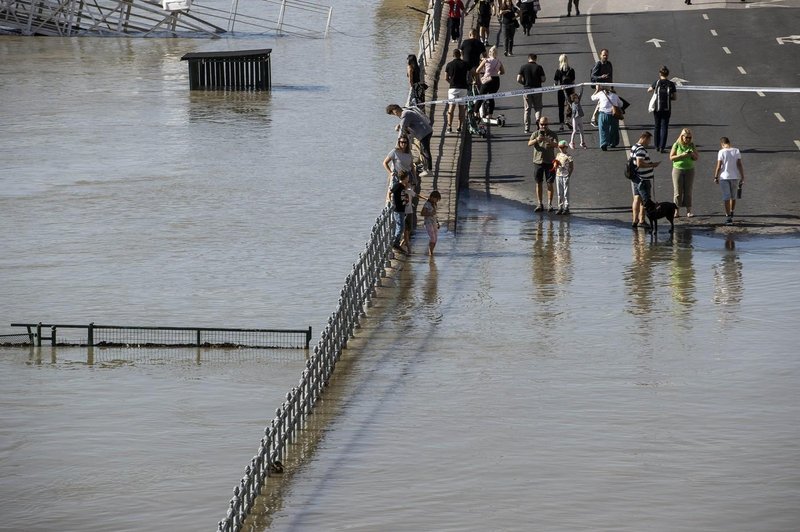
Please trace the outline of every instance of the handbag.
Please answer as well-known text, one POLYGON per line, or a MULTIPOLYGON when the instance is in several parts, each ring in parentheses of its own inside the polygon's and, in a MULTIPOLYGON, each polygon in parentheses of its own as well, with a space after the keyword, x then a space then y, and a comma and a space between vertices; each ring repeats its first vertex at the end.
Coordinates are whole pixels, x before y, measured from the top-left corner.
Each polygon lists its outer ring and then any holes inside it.
POLYGON ((520 26, 520 25, 519 21, 515 18, 513 21, 513 24, 514 28, 519 28, 520 26))
POLYGON ((621 119, 624 117, 624 113, 621 108, 615 105, 612 105, 612 109, 611 116, 617 119, 621 119))
POLYGON ((656 111, 657 100, 658 96, 657 91, 654 91, 653 95, 652 95, 648 105, 648 112, 652 113, 656 111))

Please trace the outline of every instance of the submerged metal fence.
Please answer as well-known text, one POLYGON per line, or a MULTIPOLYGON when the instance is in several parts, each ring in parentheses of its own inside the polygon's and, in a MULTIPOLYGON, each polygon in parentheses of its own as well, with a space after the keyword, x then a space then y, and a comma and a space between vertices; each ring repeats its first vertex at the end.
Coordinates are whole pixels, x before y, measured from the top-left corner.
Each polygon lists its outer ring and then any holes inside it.
MULTIPOLYGON (((288 348, 309 349, 313 329, 259 329, 182 327, 121 326, 113 325, 97 325, 93 323, 86 325, 31 323, 14 323, 10 327, 26 327, 27 334, 8 335, 16 340, 16 344, 41 346, 44 340, 53 346, 143 347, 209 347, 288 348)), ((0 344, 6 343, 4 338, 0 336, 0 344)))
POLYGON ((386 272, 391 253, 392 223, 391 209, 386 208, 380 215, 372 229, 365 251, 361 253, 351 272, 346 278, 336 309, 330 317, 317 345, 308 361, 297 386, 290 390, 284 403, 276 411, 276 416, 265 429, 265 434, 255 455, 245 469, 245 474, 234 490, 226 516, 218 525, 218 532, 234 532, 240 530, 264 484, 269 476, 283 471, 282 463, 298 433, 306 425, 307 419, 329 381, 342 351, 358 326, 386 272))

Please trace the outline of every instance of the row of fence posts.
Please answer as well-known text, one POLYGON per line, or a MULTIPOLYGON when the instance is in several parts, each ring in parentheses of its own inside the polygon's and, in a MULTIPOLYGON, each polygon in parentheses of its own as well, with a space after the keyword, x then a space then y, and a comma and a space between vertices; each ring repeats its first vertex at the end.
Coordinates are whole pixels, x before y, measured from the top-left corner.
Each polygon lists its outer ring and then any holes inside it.
POLYGON ((376 293, 376 288, 387 274, 386 269, 390 264, 393 228, 391 208, 386 207, 377 219, 365 248, 346 280, 339 299, 337 307, 328 320, 327 324, 302 373, 298 386, 292 388, 282 405, 276 411, 276 416, 265 429, 258 451, 245 469, 245 474, 234 490, 225 519, 218 523, 218 532, 235 532, 241 529, 261 490, 270 474, 282 472, 289 445, 295 440, 330 379, 343 350, 354 333, 376 293))
MULTIPOLYGON (((381 279, 385 277, 391 254, 391 242, 393 234, 392 211, 388 206, 381 213, 372 229, 371 236, 352 271, 347 277, 336 309, 330 317, 317 345, 302 374, 298 386, 291 389, 281 407, 276 410, 276 416, 265 429, 258 451, 245 469, 245 474, 234 490, 225 519, 218 523, 218 532, 239 532, 270 474, 282 472, 289 445, 294 441, 330 379, 342 352, 366 313, 377 286, 381 286, 381 279)), ((420 39, 419 60, 422 72, 433 54, 441 24, 442 0, 435 0, 433 7, 427 14, 420 39)))

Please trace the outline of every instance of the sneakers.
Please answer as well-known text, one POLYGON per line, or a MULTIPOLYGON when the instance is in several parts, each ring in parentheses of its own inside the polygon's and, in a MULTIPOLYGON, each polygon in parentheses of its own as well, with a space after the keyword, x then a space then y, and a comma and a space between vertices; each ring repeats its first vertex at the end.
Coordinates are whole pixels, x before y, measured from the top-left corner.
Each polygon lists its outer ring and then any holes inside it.
POLYGON ((597 122, 593 119, 590 120, 590 125, 593 127, 597 128, 598 126, 597 122))
POLYGON ((692 212, 688 211, 687 210, 686 217, 690 218, 694 216, 694 214, 692 212))
POLYGON ((733 225, 733 215, 729 215, 726 217, 725 224, 726 225, 733 225))
POLYGON ((448 126, 446 131, 448 132, 446 133, 451 133, 453 132, 452 127, 450 127, 448 126))
POLYGON ((637 221, 633 221, 631 225, 632 228, 635 229, 639 226, 637 225, 639 225, 637 221))
POLYGON ((564 214, 564 210, 561 208, 559 208, 556 212, 557 215, 561 215, 564 214))
POLYGON ((581 148, 586 149, 587 149, 587 145, 583 142, 580 144, 581 148))
POLYGON ((570 211, 568 207, 566 208, 564 208, 562 212, 563 215, 570 215, 570 211))
POLYGON ((555 208, 551 203, 548 208, 548 212, 555 212, 556 210, 555 208))
POLYGON ((543 206, 540 202, 540 204, 538 204, 534 210, 534 212, 539 212, 543 211, 543 206))
POLYGON ((574 142, 570 142, 569 144, 569 148, 574 150, 575 149, 575 145, 574 142))
POLYGON ((530 128, 531 127, 528 126, 524 127, 524 133, 530 133, 530 128))

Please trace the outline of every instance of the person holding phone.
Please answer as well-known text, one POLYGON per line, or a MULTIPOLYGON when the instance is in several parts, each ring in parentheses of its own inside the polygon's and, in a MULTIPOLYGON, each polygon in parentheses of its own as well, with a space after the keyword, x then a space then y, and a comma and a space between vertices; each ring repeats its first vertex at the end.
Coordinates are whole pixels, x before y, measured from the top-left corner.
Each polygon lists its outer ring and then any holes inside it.
POLYGON ((674 203, 678 206, 675 216, 680 216, 681 207, 686 208, 686 217, 692 217, 692 195, 695 172, 695 162, 698 158, 697 148, 693 141, 693 136, 690 129, 684 128, 670 150, 670 159, 673 165, 672 174, 674 193, 674 203))

